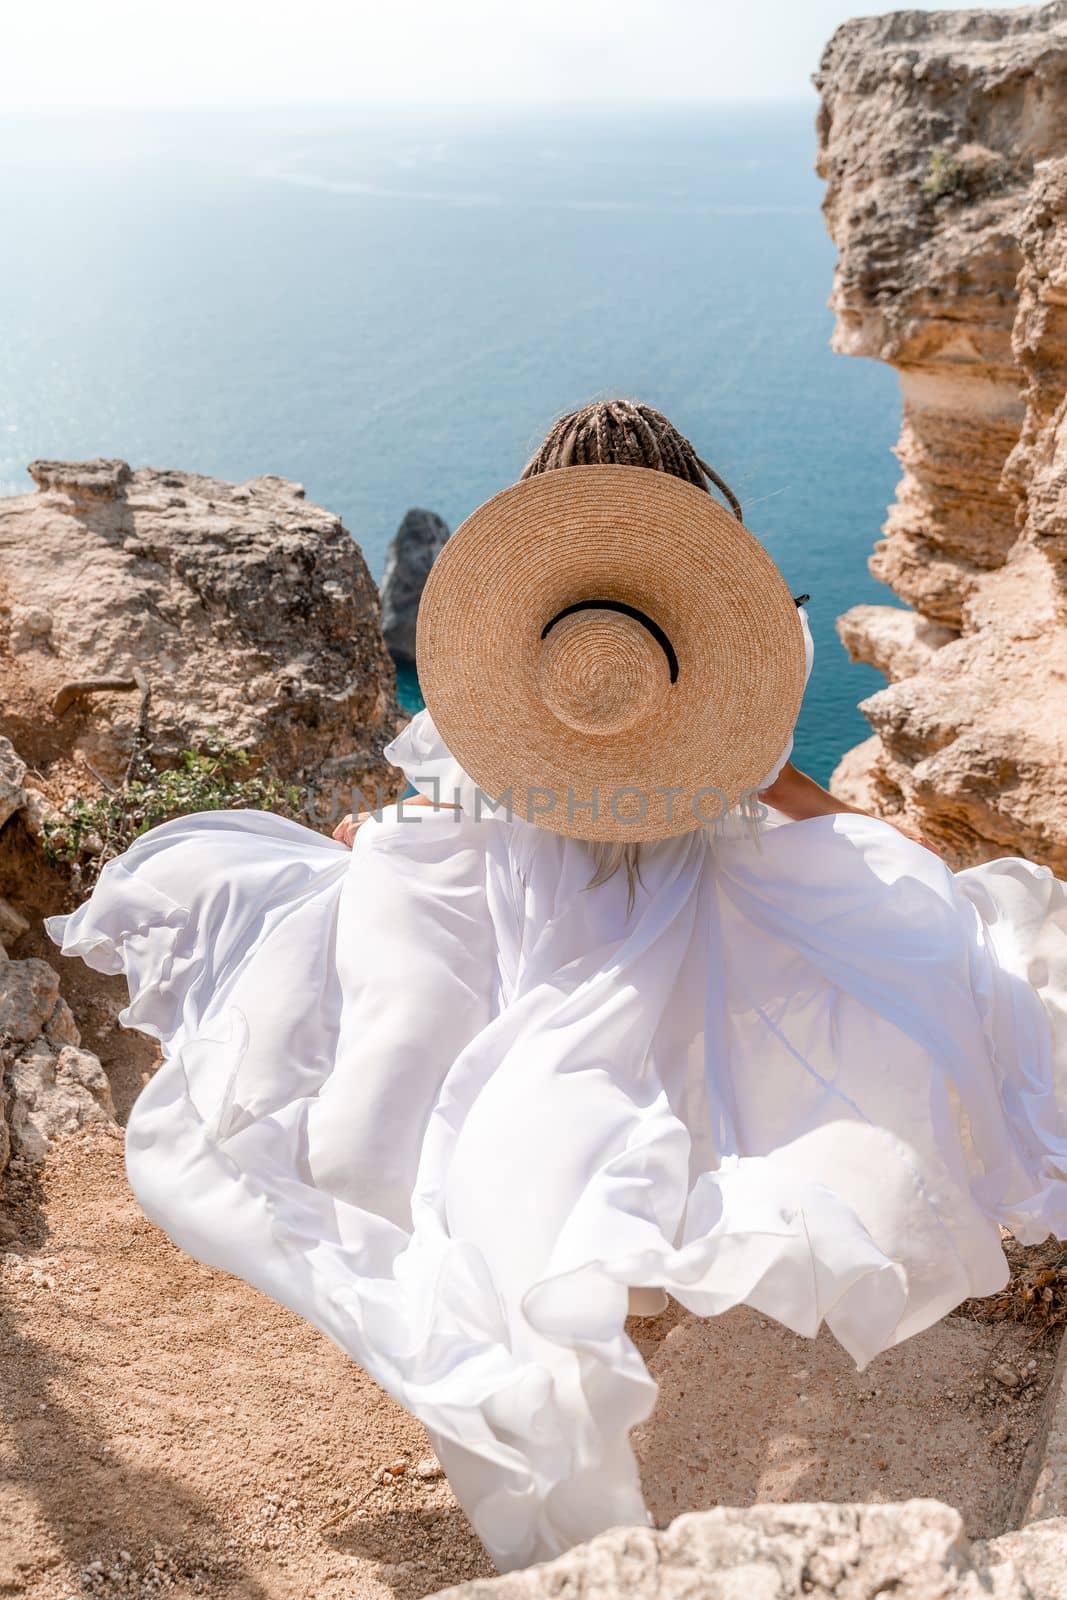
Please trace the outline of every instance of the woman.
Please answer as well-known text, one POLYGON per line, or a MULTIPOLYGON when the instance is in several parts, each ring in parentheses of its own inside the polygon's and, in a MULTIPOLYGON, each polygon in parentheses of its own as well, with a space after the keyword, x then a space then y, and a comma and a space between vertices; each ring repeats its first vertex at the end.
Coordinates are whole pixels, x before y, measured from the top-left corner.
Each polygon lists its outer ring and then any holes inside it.
POLYGON ((668 1291, 699 1316, 745 1303, 809 1336, 825 1321, 859 1364, 1008 1278, 999 1224, 1025 1242, 1067 1232, 1067 889, 1046 869, 1012 857, 953 874, 925 843, 835 800, 791 766, 792 729, 812 661, 807 622, 725 486, 663 417, 646 406, 611 401, 562 418, 519 480, 467 518, 434 566, 419 613, 418 653, 427 706, 386 750, 423 798, 346 823, 339 843, 262 812, 200 814, 153 829, 105 869, 89 903, 48 927, 65 951, 128 978, 132 1001, 122 1020, 161 1039, 166 1062, 135 1103, 126 1136, 129 1179, 144 1209, 190 1254, 241 1276, 311 1320, 421 1419, 474 1527, 502 1571, 549 1557, 613 1524, 647 1521, 627 1431, 650 1412, 657 1389, 625 1329, 626 1310, 657 1311, 668 1291))

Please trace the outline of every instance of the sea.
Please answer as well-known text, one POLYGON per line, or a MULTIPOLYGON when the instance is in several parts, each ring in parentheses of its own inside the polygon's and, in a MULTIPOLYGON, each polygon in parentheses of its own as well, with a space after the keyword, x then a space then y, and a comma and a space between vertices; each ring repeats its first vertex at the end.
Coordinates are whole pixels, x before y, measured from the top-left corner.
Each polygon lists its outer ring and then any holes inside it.
MULTIPOLYGON (((379 579, 388 543, 408 507, 429 507, 454 527, 478 504, 511 482, 558 415, 594 398, 630 395, 663 410, 740 494, 748 520, 797 593, 807 592, 816 660, 796 732, 794 760, 824 783, 841 754, 870 731, 857 703, 884 683, 874 668, 849 663, 833 619, 856 601, 896 602, 865 566, 899 473, 891 452, 900 425, 896 376, 888 367, 832 354, 829 295, 836 254, 820 213, 813 101, 795 104, 141 111, 0 116, 0 494, 26 492, 31 458, 110 456, 240 480, 270 472, 301 481, 309 498, 339 513, 379 579)), ((412 710, 421 703, 413 674, 400 687, 412 710)))

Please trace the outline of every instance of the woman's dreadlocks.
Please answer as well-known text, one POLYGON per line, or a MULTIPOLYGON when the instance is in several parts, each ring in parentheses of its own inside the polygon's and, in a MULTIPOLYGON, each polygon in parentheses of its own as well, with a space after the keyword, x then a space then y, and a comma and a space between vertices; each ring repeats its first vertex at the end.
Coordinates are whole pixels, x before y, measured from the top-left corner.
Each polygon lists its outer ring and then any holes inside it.
POLYGON ((690 441, 682 435, 664 415, 650 406, 623 399, 594 402, 560 418, 520 474, 521 480, 548 470, 574 465, 601 464, 642 466, 669 473, 707 490, 709 480, 724 497, 737 519, 742 520, 741 505, 736 495, 714 469, 699 457, 690 441))

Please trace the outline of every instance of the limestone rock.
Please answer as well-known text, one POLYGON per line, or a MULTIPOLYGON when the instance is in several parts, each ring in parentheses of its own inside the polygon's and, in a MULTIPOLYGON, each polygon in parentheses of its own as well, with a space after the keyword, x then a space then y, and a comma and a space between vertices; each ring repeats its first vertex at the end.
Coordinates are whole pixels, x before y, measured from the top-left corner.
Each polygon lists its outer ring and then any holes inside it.
POLYGON ((118 459, 97 458, 80 463, 42 460, 33 463, 30 470, 36 482, 43 488, 61 491, 78 509, 90 508, 96 503, 109 504, 116 501, 131 482, 132 474, 128 463, 118 459))
POLYGON ((15 1045, 25 1045, 36 1039, 50 1020, 59 1003, 59 978, 55 971, 43 960, 33 958, 20 961, 7 961, 0 965, 0 1039, 15 1045))
POLYGON ((30 605, 23 606, 15 605, 9 611, 9 647, 16 656, 32 649, 50 649, 51 615, 44 608, 30 605))
POLYGON ((449 529, 442 519, 433 512, 415 508, 408 511, 389 546, 381 589, 382 630, 388 648, 397 661, 413 664, 415 660, 415 636, 418 605, 431 567, 449 536, 449 529))
POLYGON ((12 962, 0 949, 0 1172, 4 1167, 12 1150, 34 1161, 44 1155, 50 1140, 95 1123, 114 1123, 115 1113, 107 1077, 98 1057, 80 1048, 80 1037, 72 1012, 60 996, 58 974, 39 958, 12 962))
POLYGON ((25 804, 25 792, 23 786, 27 768, 8 739, 0 736, 0 828, 18 810, 25 804))
POLYGON ((51 1141, 95 1123, 114 1123, 115 1115, 107 1077, 96 1055, 68 1044, 54 1052, 42 1037, 19 1055, 5 1074, 10 1097, 8 1113, 12 1145, 19 1153, 33 1160, 43 1157, 51 1141))
POLYGON ((1020 255, 1017 233, 1035 162, 1063 150, 1064 116, 1040 114, 1032 104, 1038 85, 1054 100, 1067 90, 1067 48, 1060 5, 1025 12, 901 13, 847 23, 836 31, 820 65, 819 171, 828 181, 823 211, 840 252, 831 301, 838 317, 834 348, 891 362, 901 371, 904 422, 898 451, 905 471, 887 527, 889 541, 879 574, 894 584, 895 545, 913 542, 984 569, 1000 564, 1014 538, 1013 498, 1000 482, 1003 463, 1019 432, 1024 410, 1011 343, 1020 255))
MULTIPOLYGON (((1023 1592, 1037 1600, 1053 1600, 1064 1591, 1064 1575, 1067 1570, 1067 1518, 1057 1517, 1032 1522, 1022 1529, 1010 1531, 992 1540, 975 1544, 975 1554, 980 1565, 986 1567, 993 1579, 999 1574, 1006 1584, 1011 1572, 1025 1587, 1023 1592)), ((1001 1593, 994 1581, 992 1592, 993 1600, 1001 1593)))
POLYGON ((1005 478, 1018 492, 1028 532, 1036 546, 1054 562, 1067 559, 1067 416, 1064 409, 1067 390, 1067 160, 1061 159, 1039 167, 1018 231, 1024 267, 1019 282, 1019 305, 1013 329, 1013 349, 1023 378, 1026 413, 1020 437, 1005 466, 1005 478))
POLYGON ((114 781, 122 777, 142 702, 134 681, 140 673, 151 688, 149 725, 155 754, 164 761, 214 731, 266 758, 287 781, 315 783, 324 763, 331 762, 329 786, 341 808, 351 780, 393 794, 398 777, 380 754, 404 720, 394 701, 394 669, 381 636, 377 592, 360 552, 337 516, 304 501, 302 488, 277 477, 262 477, 237 485, 178 471, 133 470, 123 461, 36 462, 30 468, 39 492, 0 500, 0 587, 5 597, 8 640, 21 674, 41 692, 41 715, 61 743, 114 781), (53 711, 58 689, 96 680, 127 686, 67 692, 53 711))
POLYGON ((29 922, 20 912, 5 899, 0 898, 0 948, 7 950, 29 929, 29 922))
POLYGON ((80 1044, 80 1035, 72 1011, 65 1001, 60 996, 44 1028, 44 1034, 50 1044, 56 1048, 66 1045, 76 1046, 80 1044))
POLYGON ((886 783, 879 761, 883 753, 882 741, 876 736, 872 736, 845 753, 835 769, 833 777, 833 792, 840 798, 874 814, 891 818, 903 810, 902 797, 886 783))
POLYGON ((839 621, 849 654, 884 670, 890 686, 862 703, 877 736, 849 754, 830 780, 842 798, 874 797, 882 810, 939 841, 953 867, 1016 853, 1067 872, 1067 608, 1062 559, 1067 550, 1067 161, 1067 0, 1048 5, 1001 12, 906 12, 848 23, 836 32, 820 66, 819 169, 828 182, 823 210, 840 253, 833 291, 836 349, 889 361, 900 370, 903 407, 900 485, 870 569, 916 610, 910 614, 875 606, 854 607, 839 621))
POLYGON ((840 637, 854 659, 862 659, 877 667, 891 679, 911 676, 930 664, 936 651, 957 637, 954 629, 934 623, 912 611, 886 606, 856 605, 838 619, 837 626, 840 637))
POLYGON ((31 837, 40 845, 46 841, 46 824, 57 826, 63 821, 62 814, 47 798, 40 790, 30 786, 25 789, 25 801, 22 813, 22 820, 31 837))
POLYGON ((549 1562, 492 1579, 478 1579, 440 1592, 435 1600, 532 1600, 566 1595, 569 1600, 810 1600, 867 1600, 892 1593, 894 1600, 1061 1600, 1059 1585, 1067 1556, 1067 1521, 1039 1525, 980 1547, 970 1547, 958 1512, 934 1500, 914 1500, 889 1505, 758 1505, 748 1509, 728 1507, 682 1515, 663 1531, 637 1527, 613 1529, 549 1562))

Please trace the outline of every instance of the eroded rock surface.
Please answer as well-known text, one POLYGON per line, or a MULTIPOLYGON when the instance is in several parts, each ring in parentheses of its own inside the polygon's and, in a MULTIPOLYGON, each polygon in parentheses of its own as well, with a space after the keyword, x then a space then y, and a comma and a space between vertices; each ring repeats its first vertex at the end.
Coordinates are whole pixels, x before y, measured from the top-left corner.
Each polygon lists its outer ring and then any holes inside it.
POLYGON ((703 1600, 867 1600, 892 1593, 894 1600, 1060 1600, 1062 1571, 1067 1567, 1067 1521, 1041 1524, 976 1548, 968 1544, 958 1512, 934 1500, 914 1500, 890 1505, 761 1505, 746 1509, 727 1507, 680 1516, 667 1529, 616 1528, 552 1561, 494 1579, 481 1579, 439 1592, 436 1600, 541 1600, 564 1595, 575 1600, 703 1600))
POLYGON ((27 771, 26 766, 8 739, 0 736, 0 827, 25 803, 24 783, 27 771))
MULTIPOLYGON (((358 547, 336 516, 305 501, 300 486, 272 476, 237 485, 178 471, 132 470, 124 461, 38 462, 30 467, 39 492, 0 500, 0 647, 8 649, 22 678, 39 688, 43 715, 54 717, 54 742, 88 761, 111 781, 121 780, 140 714, 143 683, 151 688, 150 731, 154 755, 165 760, 214 731, 262 756, 287 780, 340 790, 356 782, 373 794, 378 783, 391 794, 398 778, 380 754, 403 720, 394 700, 394 671, 382 638, 377 592, 358 547)), ((0 749, 0 811, 7 774, 0 749)))
POLYGON ((68 1004, 60 997, 58 975, 48 963, 39 959, 11 960, 0 944, 0 1172, 13 1151, 35 1161, 42 1158, 52 1140, 95 1123, 114 1123, 115 1115, 108 1078, 97 1056, 81 1048, 80 1034, 68 1004))
POLYGON ((915 611, 873 606, 854 607, 838 625, 850 654, 884 670, 890 685, 863 703, 875 736, 846 756, 831 781, 835 792, 914 824, 943 845, 954 867, 1014 852, 1067 873, 1067 433, 1064 426, 1067 321, 1067 3, 1000 12, 906 12, 848 23, 835 34, 820 66, 819 170, 827 181, 824 214, 840 253, 833 293, 838 351, 890 361, 900 371, 903 413, 899 453, 904 473, 870 567, 915 611))

